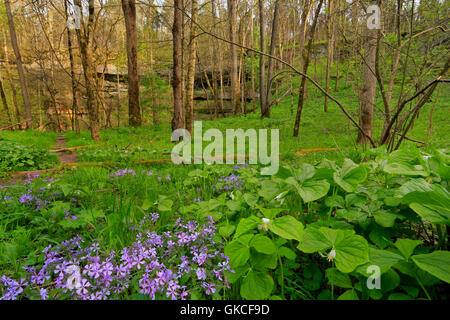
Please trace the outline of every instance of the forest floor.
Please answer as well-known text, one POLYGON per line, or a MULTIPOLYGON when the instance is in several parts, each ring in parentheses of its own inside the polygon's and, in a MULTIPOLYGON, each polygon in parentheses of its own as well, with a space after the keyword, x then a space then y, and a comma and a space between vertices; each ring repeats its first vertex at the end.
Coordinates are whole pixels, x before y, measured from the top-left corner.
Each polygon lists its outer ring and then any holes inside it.
MULTIPOLYGON (((258 114, 241 115, 202 122, 204 132, 213 127, 224 133, 226 129, 279 129, 280 168, 279 175, 273 177, 261 176, 258 166, 212 165, 175 165, 171 163, 170 153, 174 145, 170 140, 169 112, 157 127, 148 123, 138 128, 123 127, 100 130, 101 142, 92 141, 89 130, 61 133, 32 131, 2 132, 0 144, 13 147, 0 150, 16 169, 19 162, 30 171, 22 171, 19 180, 17 171, 0 182, 0 275, 19 279, 29 277, 27 266, 41 266, 45 249, 82 240, 83 244, 74 242, 77 251, 83 246, 101 246, 100 259, 140 242, 139 236, 150 230, 165 235, 168 230, 179 234, 184 227, 180 219, 215 233, 215 241, 206 240, 212 258, 220 251, 230 257, 231 265, 236 263, 235 237, 245 239, 263 230, 242 230, 241 222, 250 222, 249 228, 256 228, 262 217, 285 224, 266 232, 275 240, 259 235, 262 241, 270 242, 268 247, 282 246, 285 255, 273 260, 264 242, 261 255, 252 251, 250 261, 257 272, 239 265, 235 277, 228 273, 231 289, 216 279, 211 267, 225 262, 217 260, 207 262, 208 281, 216 285, 214 299, 265 299, 269 297, 292 299, 394 299, 437 298, 442 296, 438 278, 424 277, 426 291, 406 275, 398 275, 404 268, 390 269, 387 281, 392 282, 389 291, 373 294, 361 289, 361 283, 366 283, 365 275, 336 264, 338 271, 317 254, 308 255, 299 249, 300 231, 322 226, 333 227, 329 232, 353 237, 366 250, 355 252, 355 266, 367 261, 368 243, 390 257, 397 239, 411 238, 419 257, 433 247, 444 248, 446 234, 426 221, 417 225, 417 214, 393 197, 415 186, 430 188, 428 180, 446 196, 448 151, 435 151, 449 147, 448 132, 449 92, 444 90, 435 108, 431 135, 427 137, 432 103, 424 108, 408 137, 428 142, 427 146, 406 140, 390 172, 384 172, 377 166, 389 160, 388 155, 377 149, 379 159, 361 163, 364 151, 356 142, 357 130, 335 105, 330 104, 328 112, 323 112, 323 99, 310 89, 302 120, 299 137, 292 137, 294 115, 289 97, 272 108, 271 118, 261 120, 258 114), (418 164, 433 156, 432 174, 417 170, 418 164), (326 280, 332 274, 343 276, 345 281, 341 289, 326 280), (261 279, 263 288, 247 291, 245 287, 252 278, 261 279), (362 228, 351 212, 358 212, 371 226, 362 228), (339 178, 345 168, 352 173, 348 183, 339 178), (213 221, 215 227, 209 228, 204 225, 213 221)), ((118 299, 150 299, 139 290, 141 271, 138 267, 136 277, 126 280, 131 290, 111 294, 118 299)), ((211 298, 195 272, 186 275, 189 299, 211 298)), ((168 267, 176 271, 178 261, 184 249, 172 251, 164 246, 158 254, 168 267)), ((74 291, 63 294, 53 285, 56 280, 50 276, 45 285, 52 299, 80 299, 74 291)), ((338 93, 353 117, 357 117, 358 110, 355 98, 348 89, 338 93)), ((374 136, 379 135, 382 124, 378 110, 374 122, 374 136)), ((195 256, 192 260, 192 271, 199 267, 195 256)), ((92 293, 104 288, 92 285, 92 293)), ((432 269, 433 274, 442 279, 446 278, 432 269)), ((158 299, 168 298, 163 290, 158 299)), ((0 298, 4 292, 0 283, 0 298)), ((400 252, 393 255, 399 259, 400 252)))

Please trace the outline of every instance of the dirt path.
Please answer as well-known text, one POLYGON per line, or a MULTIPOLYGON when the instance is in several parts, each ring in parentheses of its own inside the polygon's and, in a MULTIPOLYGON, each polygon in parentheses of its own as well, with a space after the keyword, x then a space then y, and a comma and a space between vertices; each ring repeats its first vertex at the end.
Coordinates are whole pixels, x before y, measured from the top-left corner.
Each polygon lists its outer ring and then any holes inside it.
MULTIPOLYGON (((58 151, 57 154, 61 164, 74 163, 78 162, 78 158, 76 154, 74 152, 70 151, 58 151)), ((55 148, 61 149, 66 147, 66 137, 61 135, 56 137, 56 141, 55 148)))
MULTIPOLYGON (((0 185, 10 184, 14 184, 19 181, 22 181, 28 178, 29 174, 31 176, 35 174, 43 174, 43 173, 55 171, 55 168, 50 168, 51 169, 25 171, 8 172, 9 177, 3 178, 0 177, 0 185)), ((78 158, 75 152, 71 151, 57 151, 56 153, 60 162, 60 165, 64 166, 64 165, 78 162, 78 158)), ((62 136, 57 136, 54 149, 62 149, 66 147, 66 137, 61 135, 62 136)))

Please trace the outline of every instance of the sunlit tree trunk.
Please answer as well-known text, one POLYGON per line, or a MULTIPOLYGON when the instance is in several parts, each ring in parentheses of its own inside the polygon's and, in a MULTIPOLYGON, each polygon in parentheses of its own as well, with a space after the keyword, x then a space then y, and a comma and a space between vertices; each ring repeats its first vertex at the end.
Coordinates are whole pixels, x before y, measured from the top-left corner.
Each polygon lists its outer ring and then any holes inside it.
POLYGON ((173 75, 172 79, 173 97, 173 101, 174 105, 172 123, 171 121, 172 131, 184 127, 183 116, 182 87, 182 27, 183 29, 182 20, 182 16, 183 0, 174 0, 174 17, 172 33, 173 37, 173 75))
POLYGON ((128 79, 129 116, 129 122, 130 126, 139 126, 142 124, 141 111, 139 97, 140 93, 139 89, 140 83, 138 69, 138 49, 136 16, 136 5, 135 0, 122 0, 122 5, 125 21, 127 40, 128 79))
POLYGON ((19 76, 19 78, 22 94, 25 111, 26 125, 27 130, 32 128, 32 115, 31 104, 28 93, 24 71, 21 55, 17 40, 15 29, 14 21, 11 9, 10 0, 4 0, 5 5, 7 17, 9 27, 11 42, 16 59, 16 64, 19 76))

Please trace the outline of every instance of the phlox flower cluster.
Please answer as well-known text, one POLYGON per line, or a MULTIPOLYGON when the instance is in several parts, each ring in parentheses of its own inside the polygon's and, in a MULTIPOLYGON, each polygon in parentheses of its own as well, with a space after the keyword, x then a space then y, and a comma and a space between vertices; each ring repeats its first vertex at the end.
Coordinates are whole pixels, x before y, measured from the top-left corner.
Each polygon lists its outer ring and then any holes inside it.
POLYGON ((233 173, 227 176, 223 176, 218 179, 218 181, 216 189, 223 192, 224 191, 230 191, 242 189, 244 181, 244 180, 240 178, 240 175, 236 175, 233 173))
POLYGON ((18 280, 4 276, 0 277, 0 300, 11 300, 27 298, 54 299, 77 299, 90 300, 119 299, 124 296, 140 294, 152 299, 188 299, 192 291, 208 296, 225 287, 230 288, 225 274, 227 271, 234 272, 230 269, 228 257, 222 253, 223 245, 214 241, 216 228, 211 217, 203 224, 193 220, 185 222, 181 219, 177 219, 174 229, 159 233, 145 229, 159 218, 157 213, 149 214, 149 223, 142 224, 134 242, 118 251, 102 251, 97 240, 87 246, 81 237, 77 236, 55 247, 49 246, 43 250, 43 266, 25 266, 26 276, 18 280))

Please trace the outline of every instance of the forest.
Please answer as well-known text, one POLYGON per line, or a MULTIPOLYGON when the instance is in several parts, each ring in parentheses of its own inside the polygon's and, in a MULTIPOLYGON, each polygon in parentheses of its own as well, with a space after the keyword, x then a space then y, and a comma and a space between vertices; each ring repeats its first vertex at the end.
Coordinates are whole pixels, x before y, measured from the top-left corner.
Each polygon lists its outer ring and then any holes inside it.
POLYGON ((439 0, 1 0, 0 13, 0 300, 267 300, 447 300, 450 280, 449 226, 450 222, 450 87, 450 1, 439 0))

